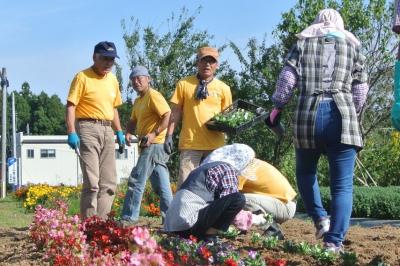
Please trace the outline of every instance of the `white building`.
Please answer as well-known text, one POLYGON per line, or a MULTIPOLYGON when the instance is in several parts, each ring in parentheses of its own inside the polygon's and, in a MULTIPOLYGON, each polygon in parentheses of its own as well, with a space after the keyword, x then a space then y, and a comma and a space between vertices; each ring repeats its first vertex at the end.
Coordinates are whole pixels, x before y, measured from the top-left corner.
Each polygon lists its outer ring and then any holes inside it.
MULTIPOLYGON (((29 183, 33 184, 44 183, 51 185, 76 185, 82 183, 82 173, 80 168, 78 155, 67 145, 67 135, 53 136, 24 136, 22 132, 17 134, 17 177, 20 184, 25 185, 29 183)), ((125 146, 124 154, 119 154, 117 143, 115 148, 118 183, 123 178, 128 178, 133 167, 137 161, 138 154, 137 143, 132 143, 131 147, 125 146)))

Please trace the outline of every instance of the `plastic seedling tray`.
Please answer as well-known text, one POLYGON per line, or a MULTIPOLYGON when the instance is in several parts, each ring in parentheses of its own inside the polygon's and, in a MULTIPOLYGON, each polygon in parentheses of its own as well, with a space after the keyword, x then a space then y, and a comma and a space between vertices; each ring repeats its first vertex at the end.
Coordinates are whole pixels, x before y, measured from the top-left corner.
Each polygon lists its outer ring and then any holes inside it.
POLYGON ((211 130, 219 131, 224 132, 228 134, 238 134, 243 131, 253 126, 259 122, 263 121, 269 114, 260 107, 251 103, 239 99, 234 101, 232 105, 222 111, 220 115, 227 117, 231 116, 235 113, 242 109, 253 114, 251 120, 246 121, 234 126, 228 124, 220 121, 216 121, 216 116, 210 119, 206 124, 207 128, 211 130))

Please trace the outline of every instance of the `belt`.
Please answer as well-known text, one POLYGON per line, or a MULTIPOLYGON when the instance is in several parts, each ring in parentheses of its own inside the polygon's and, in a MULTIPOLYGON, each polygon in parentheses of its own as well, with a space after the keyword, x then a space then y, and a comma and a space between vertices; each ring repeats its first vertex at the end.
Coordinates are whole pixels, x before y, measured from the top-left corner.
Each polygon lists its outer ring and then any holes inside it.
POLYGON ((333 101, 333 97, 331 93, 323 93, 321 99, 321 101, 333 101))
POLYGON ((88 118, 79 118, 78 121, 81 122, 88 122, 96 124, 99 124, 105 126, 110 126, 112 125, 112 121, 108 120, 104 120, 88 118))

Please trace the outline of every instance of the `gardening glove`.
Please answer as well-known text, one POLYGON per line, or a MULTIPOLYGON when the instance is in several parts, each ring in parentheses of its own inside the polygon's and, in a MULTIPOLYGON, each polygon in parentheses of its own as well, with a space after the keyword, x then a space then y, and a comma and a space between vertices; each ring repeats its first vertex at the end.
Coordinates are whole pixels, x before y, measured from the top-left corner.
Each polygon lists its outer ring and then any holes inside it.
POLYGON ((232 223, 235 227, 242 231, 248 231, 252 225, 253 224, 252 217, 252 213, 249 211, 241 210, 235 217, 232 223))
POLYGON ((119 147, 118 151, 119 151, 120 155, 121 154, 124 152, 124 148, 126 143, 124 134, 122 130, 117 130, 119 131, 116 131, 117 140, 119 147))
POLYGON ((124 146, 126 143, 124 134, 122 130, 118 130, 117 132, 116 130, 117 141, 120 146, 124 146))
POLYGON ((80 139, 76 132, 73 132, 68 134, 68 144, 71 148, 75 150, 75 149, 79 148, 80 144, 80 139))
POLYGON ((172 153, 173 149, 173 142, 172 135, 167 135, 165 139, 164 146, 164 150, 169 156, 172 153))
POLYGON ((275 108, 273 108, 269 115, 265 120, 266 125, 270 128, 277 126, 279 124, 281 115, 281 109, 275 108))

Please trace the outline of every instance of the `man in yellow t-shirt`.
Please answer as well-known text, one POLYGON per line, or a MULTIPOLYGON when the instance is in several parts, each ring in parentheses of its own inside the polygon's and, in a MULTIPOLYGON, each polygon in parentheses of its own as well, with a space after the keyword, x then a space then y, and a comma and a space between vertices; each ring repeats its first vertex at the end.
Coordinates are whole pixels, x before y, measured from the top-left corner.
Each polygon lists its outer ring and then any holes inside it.
POLYGON ((133 86, 138 95, 134 102, 130 119, 127 125, 126 140, 129 146, 132 134, 136 134, 140 140, 141 149, 137 164, 132 171, 128 181, 128 188, 124 202, 121 219, 122 224, 126 226, 134 224, 138 221, 141 202, 146 182, 149 175, 153 189, 160 198, 160 207, 163 219, 172 199, 172 193, 171 189, 168 169, 166 164, 169 156, 165 152, 163 147, 169 119, 171 111, 169 106, 164 97, 150 86, 151 79, 147 69, 143 66, 135 66, 132 71, 130 77, 133 86))
POLYGON ((111 71, 116 56, 118 57, 114 43, 105 41, 97 44, 94 49, 93 58, 94 64, 89 68, 78 73, 72 81, 67 99, 66 120, 68 136, 68 143, 77 153, 80 157, 80 163, 83 176, 83 183, 80 206, 82 219, 94 215, 106 219, 113 203, 117 182, 117 176, 115 162, 115 149, 114 130, 116 130, 117 140, 121 147, 126 143, 121 127, 117 107, 122 104, 118 81, 111 71))
POLYGON ((271 214, 276 222, 281 223, 290 219, 294 216, 296 209, 296 203, 294 200, 296 193, 286 178, 273 166, 264 161, 255 158, 253 162, 248 168, 251 173, 242 173, 247 177, 239 176, 239 191, 244 194, 246 201, 245 210, 248 210, 254 213, 259 212, 266 214, 271 214))
POLYGON ((178 188, 194 168, 198 167, 201 161, 211 152, 215 149, 224 145, 225 141, 225 135, 221 132, 208 130, 205 123, 215 115, 223 110, 232 104, 232 99, 230 87, 223 82, 215 78, 215 72, 217 68, 219 54, 215 48, 207 47, 203 47, 198 50, 197 57, 197 65, 198 71, 197 75, 187 77, 181 80, 177 83, 175 91, 170 101, 173 104, 171 117, 169 122, 167 135, 164 146, 167 153, 171 153, 173 146, 172 135, 177 124, 182 121, 182 126, 179 137, 180 163, 179 169, 178 188))

